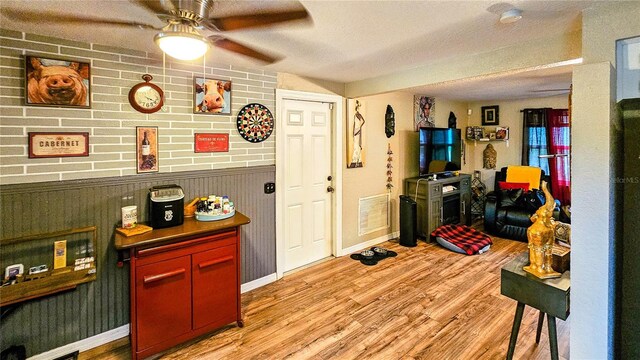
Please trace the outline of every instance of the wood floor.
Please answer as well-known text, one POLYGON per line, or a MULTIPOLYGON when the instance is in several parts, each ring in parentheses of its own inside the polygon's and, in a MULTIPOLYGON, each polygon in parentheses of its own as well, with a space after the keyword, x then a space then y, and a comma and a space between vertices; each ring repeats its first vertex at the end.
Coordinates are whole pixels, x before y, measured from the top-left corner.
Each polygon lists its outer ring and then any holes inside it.
MULTIPOLYGON (((381 245, 399 253, 398 257, 386 259, 374 266, 365 266, 347 256, 327 261, 284 277, 279 281, 244 294, 242 298, 245 328, 231 326, 171 350, 158 358, 170 359, 505 359, 516 303, 500 294, 500 267, 526 249, 526 243, 494 238, 494 244, 489 252, 478 256, 467 256, 453 253, 438 246, 420 241, 417 248, 406 248, 390 241, 381 245)), ((538 312, 526 307, 514 359, 550 359, 546 321, 539 346, 534 343, 538 312)), ((569 321, 557 320, 560 358, 569 359, 569 321)), ((129 347, 121 347, 99 354, 91 353, 89 357, 96 359, 129 359, 129 347)))

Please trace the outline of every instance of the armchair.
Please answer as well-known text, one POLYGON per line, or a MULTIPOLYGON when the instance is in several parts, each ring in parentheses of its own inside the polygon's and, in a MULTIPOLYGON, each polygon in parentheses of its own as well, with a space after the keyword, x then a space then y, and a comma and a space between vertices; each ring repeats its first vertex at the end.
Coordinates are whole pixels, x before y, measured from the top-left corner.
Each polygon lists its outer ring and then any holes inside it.
MULTIPOLYGON (((484 212, 484 230, 490 234, 501 237, 511 239, 527 242, 527 228, 532 225, 530 218, 536 209, 529 206, 520 198, 516 199, 514 197, 520 197, 523 192, 517 191, 500 191, 499 182, 504 182, 507 178, 507 167, 503 167, 501 170, 496 172, 494 191, 490 192, 486 197, 484 212)), ((543 171, 541 170, 540 178, 537 182, 537 187, 539 187, 541 181, 546 179, 548 184, 549 182, 543 171)), ((553 216, 557 219, 556 211, 553 216)))

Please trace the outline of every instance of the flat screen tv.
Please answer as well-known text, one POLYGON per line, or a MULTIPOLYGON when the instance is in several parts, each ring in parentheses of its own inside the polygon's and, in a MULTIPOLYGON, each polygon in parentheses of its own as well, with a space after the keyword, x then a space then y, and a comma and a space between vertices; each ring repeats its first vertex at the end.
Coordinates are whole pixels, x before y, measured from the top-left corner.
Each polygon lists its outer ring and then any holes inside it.
POLYGON ((419 128, 419 172, 420 176, 425 176, 436 173, 461 170, 461 133, 460 129, 444 128, 419 128))

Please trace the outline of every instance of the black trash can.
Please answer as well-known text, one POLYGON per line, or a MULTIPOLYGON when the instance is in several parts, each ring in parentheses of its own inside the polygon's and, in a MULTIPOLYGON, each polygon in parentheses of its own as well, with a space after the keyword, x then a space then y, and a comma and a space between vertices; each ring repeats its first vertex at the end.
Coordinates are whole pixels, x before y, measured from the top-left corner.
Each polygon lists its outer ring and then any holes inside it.
POLYGON ((413 247, 417 246, 417 203, 407 195, 400 195, 400 237, 399 244, 406 247, 413 247))

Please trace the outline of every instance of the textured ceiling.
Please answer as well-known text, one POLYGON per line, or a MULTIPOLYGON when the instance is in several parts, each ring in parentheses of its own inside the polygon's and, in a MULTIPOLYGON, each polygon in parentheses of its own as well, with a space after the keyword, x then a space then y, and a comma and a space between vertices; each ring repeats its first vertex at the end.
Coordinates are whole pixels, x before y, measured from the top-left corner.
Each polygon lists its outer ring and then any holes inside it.
MULTIPOLYGON (((227 37, 273 54, 283 55, 284 59, 277 63, 265 66, 265 69, 344 83, 371 78, 447 59, 509 46, 527 40, 538 39, 566 33, 580 28, 580 14, 583 9, 595 5, 597 1, 513 1, 506 3, 491 1, 303 1, 302 5, 310 12, 313 21, 286 24, 268 29, 231 31, 224 33, 227 37), (500 13, 514 7, 523 9, 523 19, 513 24, 502 24, 498 21, 500 13)), ((16 30, 101 44, 158 52, 153 40, 156 31, 106 26, 61 23, 55 24, 26 24, 3 16, 0 26, 16 30)), ((122 0, 69 0, 25 1, 1 0, 0 5, 3 9, 24 9, 46 13, 67 14, 104 19, 128 20, 162 26, 163 22, 134 2, 122 0)), ((217 16, 284 7, 295 6, 297 2, 267 1, 218 1, 212 13, 217 16)), ((232 63, 240 66, 257 67, 261 64, 234 54, 215 49, 208 54, 207 61, 219 63, 232 63)))

